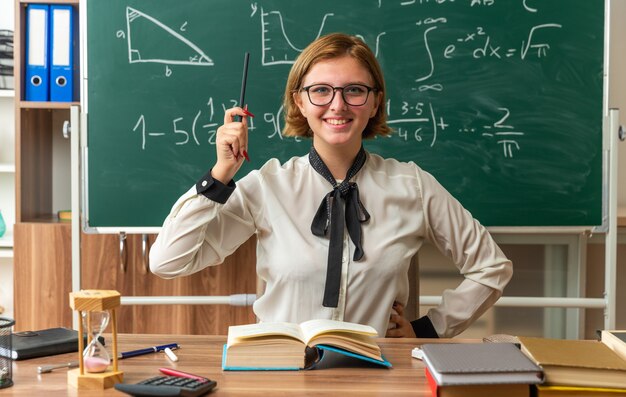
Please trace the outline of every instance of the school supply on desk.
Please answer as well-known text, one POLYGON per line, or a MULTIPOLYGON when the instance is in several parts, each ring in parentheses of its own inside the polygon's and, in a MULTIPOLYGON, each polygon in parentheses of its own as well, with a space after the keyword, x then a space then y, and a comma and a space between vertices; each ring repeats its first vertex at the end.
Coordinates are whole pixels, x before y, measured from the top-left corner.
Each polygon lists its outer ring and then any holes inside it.
MULTIPOLYGON (((52 328, 35 331, 17 332, 12 335, 12 348, 10 351, 0 345, 0 356, 10 357, 15 360, 21 360, 78 351, 78 332, 74 330, 66 328, 52 328)), ((104 344, 104 338, 99 338, 100 342, 104 344)))
POLYGON ((516 345, 516 347, 520 348, 521 344, 519 340, 516 336, 507 334, 494 334, 487 336, 483 337, 483 342, 494 343, 511 343, 515 345, 516 345))
POLYGON ((429 370, 425 367, 425 374, 429 388, 433 397, 521 397, 529 397, 530 386, 527 384, 487 384, 465 385, 458 385, 442 386, 438 385, 429 370))
POLYGON ((522 351, 532 360, 543 368, 545 376, 545 385, 597 387, 616 388, 626 388, 626 362, 602 342, 593 340, 568 340, 528 337, 519 337, 522 344, 522 351))
POLYGON ((49 67, 50 63, 49 56, 49 5, 45 4, 28 4, 26 13, 26 53, 25 80, 24 84, 26 101, 49 101, 49 67))
POLYGON ((543 382, 542 369, 526 357, 514 344, 504 343, 473 343, 469 344, 447 343, 440 344, 426 344, 422 346, 423 354, 423 361, 438 385, 442 386, 453 385, 492 384, 534 384, 543 382))
MULTIPOLYGON (((174 354, 171 349, 175 349, 179 348, 179 345, 175 343, 172 344, 157 346, 125 352, 118 354, 118 359, 128 358, 137 356, 161 351, 165 352, 172 361, 178 361, 178 358, 174 354), (168 351, 177 358, 174 360, 168 355, 168 351)), ((56 369, 65 368, 75 368, 79 366, 79 361, 73 361, 71 362, 51 365, 39 366, 38 369, 38 374, 49 373, 56 369)))
POLYGON ((620 389, 597 387, 584 387, 564 386, 542 385, 537 385, 533 387, 531 395, 533 397, 617 397, 626 395, 626 389, 620 389))
POLYGON ((310 368, 322 361, 326 352, 332 357, 338 354, 386 367, 392 366, 382 355, 380 349, 374 338, 378 334, 374 328, 366 325, 330 320, 319 319, 298 324, 288 323, 261 323, 229 327, 227 343, 224 347, 222 366, 223 370, 294 370, 310 368))
POLYGON ((600 334, 602 344, 603 343, 612 350, 619 356, 626 361, 626 331, 620 330, 602 330, 600 334))
POLYGON ((51 372, 56 369, 65 368, 69 368, 69 369, 78 367, 80 362, 76 361, 72 361, 72 362, 50 365, 39 366, 37 369, 38 374, 50 373, 51 372))
POLYGON ((202 380, 194 379, 188 377, 168 376, 157 376, 143 381, 136 384, 127 384, 119 383, 114 386, 116 390, 135 396, 141 396, 152 397, 156 396, 167 397, 192 397, 201 396, 208 393, 216 386, 217 382, 203 377, 202 380))
POLYGON ((178 361, 178 357, 176 355, 172 350, 170 347, 164 349, 165 356, 166 355, 172 362, 176 362, 178 361))
POLYGON ((74 13, 72 5, 50 5, 50 95, 50 101, 69 102, 73 101, 74 83, 74 36, 74 13))
POLYGON ((626 389, 620 389, 597 387, 586 387, 564 386, 542 385, 536 385, 532 391, 531 395, 534 397, 617 397, 626 395, 626 389))
POLYGON ((412 349, 411 354, 412 357, 419 360, 423 360, 423 356, 424 356, 422 349, 418 347, 412 349))
POLYGON ((118 359, 124 359, 141 355, 143 355, 163 351, 168 348, 171 349, 178 349, 179 345, 176 343, 167 344, 149 347, 120 353, 118 359))
POLYGON ((185 372, 170 368, 159 368, 159 371, 165 375, 172 376, 189 378, 198 380, 202 380, 206 379, 206 378, 196 375, 185 372))

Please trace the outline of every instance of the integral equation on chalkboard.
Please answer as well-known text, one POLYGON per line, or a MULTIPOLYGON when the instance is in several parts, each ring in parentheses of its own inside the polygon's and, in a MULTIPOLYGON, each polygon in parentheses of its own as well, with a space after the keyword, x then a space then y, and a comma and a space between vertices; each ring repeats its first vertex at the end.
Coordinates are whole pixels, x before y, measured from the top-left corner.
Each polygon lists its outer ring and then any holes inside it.
MULTIPOLYGON (((443 16, 427 16, 417 13, 420 17, 412 21, 413 25, 408 31, 413 37, 407 41, 412 47, 406 48, 406 58, 416 57, 422 60, 420 67, 404 78, 402 95, 390 88, 386 104, 389 125, 396 131, 389 139, 432 148, 436 147, 442 136, 449 137, 455 134, 483 141, 485 145, 495 145, 499 156, 511 160, 523 149, 524 139, 529 133, 516 127, 522 116, 505 103, 494 102, 488 116, 482 115, 479 123, 452 118, 438 106, 438 98, 456 94, 452 89, 448 89, 445 78, 438 72, 441 63, 460 58, 476 61, 476 68, 480 68, 481 62, 507 62, 514 59, 517 64, 530 60, 535 63, 550 57, 553 44, 547 32, 562 29, 563 25, 557 21, 546 20, 526 27, 523 35, 513 41, 499 42, 498 32, 491 33, 488 26, 473 26, 462 30, 452 26, 454 22, 443 16), (445 30, 447 42, 432 44, 445 30)), ((183 20, 176 26, 169 26, 148 11, 128 6, 126 10, 126 30, 121 29, 116 32, 117 39, 124 41, 127 47, 128 63, 139 66, 146 63, 163 64, 163 76, 174 80, 189 67, 206 69, 208 73, 220 63, 219 57, 210 53, 203 43, 196 43, 186 35, 190 22, 183 20), (165 57, 151 52, 156 46, 143 46, 145 42, 137 39, 133 32, 136 27, 147 24, 187 50, 177 52, 177 57, 165 57)), ((152 141, 166 138, 174 145, 214 145, 216 132, 222 121, 224 110, 238 104, 235 98, 222 98, 208 94, 203 103, 195 109, 168 116, 164 122, 161 114, 158 119, 151 115, 138 113, 132 124, 128 126, 129 133, 136 134, 138 145, 142 150, 150 150, 152 141)), ((290 20, 281 10, 267 9, 256 1, 250 4, 249 19, 258 26, 259 40, 254 41, 260 56, 256 61, 259 68, 273 68, 292 64, 303 48, 296 46, 288 33, 298 28, 290 25, 290 20)), ((268 140, 294 139, 281 136, 282 106, 278 102, 275 109, 261 112, 261 117, 250 120, 249 131, 264 134, 268 140)), ((331 31, 329 25, 333 20, 341 17, 338 13, 330 11, 310 22, 311 40, 331 31)), ((354 33, 365 40, 379 58, 385 58, 388 32, 382 31, 366 36, 354 33)), ((409 8, 431 3, 443 6, 455 0, 410 0, 394 2, 395 6, 409 8)), ((525 0, 513 2, 526 13, 535 14, 541 12, 541 2, 525 0)), ((465 0, 465 7, 489 9, 497 0, 465 0)), ((383 8, 390 0, 376 0, 369 6, 383 8)))

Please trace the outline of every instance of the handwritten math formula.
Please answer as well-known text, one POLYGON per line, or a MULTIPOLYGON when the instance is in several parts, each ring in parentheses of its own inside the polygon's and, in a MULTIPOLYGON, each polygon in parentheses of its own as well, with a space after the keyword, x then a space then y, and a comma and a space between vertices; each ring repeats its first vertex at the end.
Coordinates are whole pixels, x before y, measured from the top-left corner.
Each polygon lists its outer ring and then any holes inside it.
MULTIPOLYGON (((383 104, 388 116, 388 123, 395 131, 390 141, 436 150, 439 141, 461 138, 479 140, 489 146, 503 159, 513 159, 524 150, 524 141, 533 133, 517 126, 523 122, 515 105, 505 96, 479 101, 485 103, 462 103, 451 110, 445 103, 457 95, 458 78, 450 73, 465 73, 470 88, 473 75, 496 64, 517 65, 528 63, 528 70, 541 67, 542 61, 557 55, 552 52, 559 38, 552 33, 565 27, 559 20, 538 17, 510 32, 492 28, 488 17, 475 23, 456 24, 463 14, 448 15, 448 7, 460 7, 475 19, 482 12, 488 15, 493 6, 518 7, 518 13, 541 16, 542 2, 530 0, 424 0, 402 1, 378 0, 362 5, 377 10, 383 15, 388 7, 406 11, 420 9, 403 29, 404 44, 401 58, 397 59, 398 45, 394 32, 388 29, 376 30, 376 24, 366 32, 356 29, 352 33, 367 42, 383 65, 388 83, 387 101, 383 104), (399 61, 408 65, 398 76, 393 72, 399 61), (473 115, 477 117, 457 117, 456 112, 473 115), (461 62, 465 71, 453 66, 461 62), (403 90, 395 90, 394 86, 402 86, 403 90)), ((162 74, 169 79, 175 79, 189 67, 201 67, 209 74, 221 61, 219 56, 211 53, 209 44, 195 42, 186 35, 196 27, 183 18, 175 25, 169 25, 147 11, 128 6, 126 14, 126 28, 116 31, 116 38, 126 43, 129 64, 157 63, 163 65, 162 74), (187 53, 180 58, 152 55, 133 34, 133 28, 150 23, 187 47, 187 53)), ((238 104, 236 100, 222 98, 218 94, 210 97, 195 109, 185 109, 178 114, 155 117, 139 112, 128 126, 142 152, 162 144, 157 141, 164 140, 174 146, 197 145, 214 145, 217 128, 223 123, 223 111, 238 104)), ((294 37, 293 16, 273 3, 250 2, 248 20, 256 26, 259 37, 255 53, 260 54, 256 67, 263 69, 281 68, 285 75, 306 44, 294 37)), ((282 137, 283 111, 281 103, 274 103, 270 109, 261 108, 260 117, 249 120, 250 133, 260 134, 268 140, 287 140, 298 143, 302 140, 282 137)), ((316 17, 311 17, 303 28, 311 32, 309 41, 345 25, 347 16, 330 6, 316 17)))
MULTIPOLYGON (((204 111, 199 109, 193 117, 176 117, 165 125, 149 125, 145 115, 141 114, 132 129, 140 139, 142 150, 146 150, 150 145, 149 141, 161 137, 174 136, 173 145, 215 145, 216 133, 222 119, 228 104, 232 106, 238 105, 235 99, 220 104, 221 113, 216 117, 213 97, 210 98, 204 111)), ((432 148, 436 144, 438 134, 446 133, 452 128, 445 121, 444 117, 437 117, 432 104, 417 103, 414 107, 403 101, 400 111, 404 116, 412 112, 415 117, 389 119, 388 123, 396 131, 392 138, 409 142, 425 143, 432 148)), ((485 138, 497 138, 494 142, 502 147, 502 155, 508 158, 513 157, 514 151, 521 149, 515 138, 525 135, 520 131, 513 131, 514 126, 504 123, 510 116, 509 110, 505 108, 499 108, 503 113, 503 117, 490 125, 483 125, 482 129, 468 128, 459 128, 457 132, 469 134, 477 134, 485 138)), ((284 139, 281 132, 281 108, 275 113, 264 113, 260 122, 264 125, 260 129, 266 132, 266 139, 284 139)), ((248 127, 249 133, 254 133, 258 128, 254 118, 250 118, 248 127)), ((387 108, 391 109, 391 100, 387 100, 387 108)), ((300 138, 290 138, 300 143, 300 138)))

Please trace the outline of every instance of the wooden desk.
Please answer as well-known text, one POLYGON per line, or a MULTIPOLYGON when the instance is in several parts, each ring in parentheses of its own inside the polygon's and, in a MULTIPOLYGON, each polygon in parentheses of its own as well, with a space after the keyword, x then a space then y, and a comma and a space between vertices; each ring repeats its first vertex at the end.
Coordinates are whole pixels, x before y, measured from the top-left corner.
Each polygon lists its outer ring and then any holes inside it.
MULTIPOLYGON (((149 354, 118 361, 126 383, 134 383, 159 374, 158 367, 169 367, 207 377, 217 381, 217 388, 208 396, 236 396, 240 395, 263 396, 292 395, 330 396, 385 396, 392 395, 431 396, 425 380, 422 361, 411 358, 411 349, 421 343, 434 341, 421 339, 380 339, 379 343, 385 356, 392 364, 394 368, 338 368, 303 371, 231 372, 221 370, 222 347, 225 342, 225 336, 197 336, 145 335, 120 334, 119 339, 119 350, 126 351, 166 343, 177 342, 182 346, 176 353, 180 360, 176 363, 170 362, 163 353, 149 354)), ((67 369, 60 369, 47 374, 37 374, 38 365, 63 363, 76 360, 76 353, 59 355, 14 362, 13 369, 14 386, 0 390, 0 397, 11 396, 42 396, 46 397, 61 396, 120 396, 127 395, 112 389, 101 391, 78 391, 67 386, 67 369)))

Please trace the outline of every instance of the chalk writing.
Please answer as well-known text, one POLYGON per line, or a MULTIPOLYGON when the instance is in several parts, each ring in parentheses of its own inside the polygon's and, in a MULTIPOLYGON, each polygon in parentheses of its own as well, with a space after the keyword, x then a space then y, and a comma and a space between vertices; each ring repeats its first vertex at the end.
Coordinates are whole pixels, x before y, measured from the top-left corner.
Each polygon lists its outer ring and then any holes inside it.
MULTIPOLYGON (((562 23, 548 22, 530 25, 524 35, 505 44, 498 35, 491 32, 488 26, 478 25, 466 31, 455 29, 447 16, 425 15, 414 21, 416 46, 406 51, 407 57, 415 59, 418 66, 411 86, 407 87, 413 94, 403 97, 390 95, 385 105, 388 115, 388 124, 396 130, 396 138, 407 143, 426 144, 433 149, 443 133, 452 138, 450 131, 486 140, 500 147, 501 156, 511 160, 522 148, 521 142, 527 134, 515 128, 510 108, 504 106, 482 109, 481 113, 500 112, 500 118, 489 124, 479 126, 467 121, 451 120, 447 114, 438 114, 438 95, 447 95, 444 79, 440 75, 440 67, 459 58, 472 59, 478 62, 503 60, 517 56, 521 61, 538 60, 549 56, 552 47, 549 31, 563 28, 562 23), (449 37, 451 32, 456 32, 453 40, 442 43, 442 37, 449 37), (423 94, 429 94, 429 100, 419 99, 423 94)), ((176 31, 149 14, 132 7, 126 7, 126 30, 117 30, 116 37, 127 41, 129 63, 162 63, 166 65, 164 75, 169 78, 173 72, 172 65, 213 66, 214 62, 198 46, 184 36, 190 26, 187 20, 180 21, 176 31), (142 48, 143 43, 134 38, 134 29, 150 29, 164 36, 170 36, 188 51, 185 60, 152 53, 153 47, 142 48)), ((211 96, 205 108, 190 115, 171 117, 169 125, 159 125, 156 129, 148 128, 145 114, 137 115, 131 130, 139 133, 141 150, 146 150, 149 140, 172 136, 172 145, 214 145, 216 132, 222 121, 215 118, 214 100, 211 96)), ((265 10, 262 4, 251 2, 249 17, 259 19, 261 67, 273 67, 286 64, 292 64, 302 50, 287 33, 289 24, 294 22, 280 10, 265 10)), ((259 128, 269 140, 282 140, 283 105, 274 110, 262 112, 258 127, 250 119, 250 130, 259 128)), ((357 32, 353 33, 370 44, 377 57, 383 55, 391 43, 385 42, 386 30, 367 35, 357 32)), ((338 15, 333 9, 310 21, 309 31, 315 32, 306 43, 326 33, 329 22, 338 15)), ((397 3, 402 7, 453 4, 455 0, 407 0, 397 3)), ((495 0, 472 0, 467 7, 493 7, 495 0)), ((538 8, 530 4, 531 0, 520 0, 525 13, 538 13, 538 8)), ((237 104, 234 100, 221 101, 222 111, 237 104)), ((386 4, 379 0, 376 7, 384 9, 386 4)), ((468 109, 468 113, 477 111, 468 109)))
MULTIPOLYGON (((262 58, 262 63, 264 66, 280 64, 292 64, 297 56, 303 49, 295 46, 290 39, 286 32, 282 15, 280 11, 270 11, 266 12, 261 8, 262 58)), ((311 38, 311 41, 321 36, 327 19, 335 15, 333 13, 328 13, 323 16, 316 36, 311 38)))

